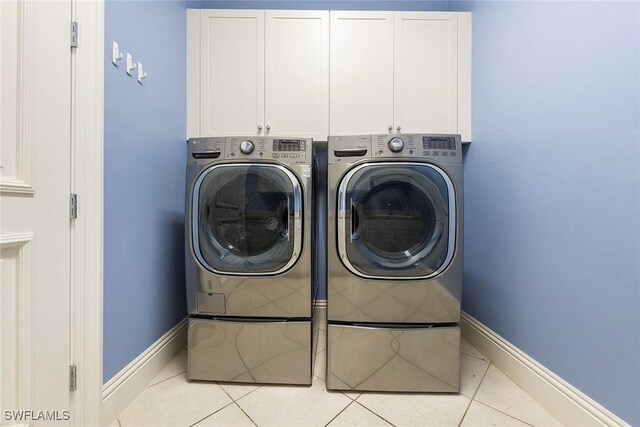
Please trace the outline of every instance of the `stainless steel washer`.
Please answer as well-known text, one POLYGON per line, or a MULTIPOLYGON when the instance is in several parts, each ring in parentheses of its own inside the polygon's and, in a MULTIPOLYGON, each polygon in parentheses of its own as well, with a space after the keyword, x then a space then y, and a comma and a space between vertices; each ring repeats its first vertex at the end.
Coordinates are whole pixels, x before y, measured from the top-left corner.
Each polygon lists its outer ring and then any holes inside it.
POLYGON ((307 138, 244 137, 196 138, 188 141, 186 201, 186 281, 189 318, 188 335, 188 379, 193 380, 208 380, 238 382, 311 384, 314 339, 313 304, 315 290, 312 272, 313 238, 312 180, 313 176, 312 140, 307 138))
POLYGON ((463 186, 461 141, 459 135, 423 134, 396 134, 390 135, 343 136, 330 137, 328 143, 328 284, 327 387, 331 389, 421 392, 459 392, 460 305, 462 278, 462 254, 463 186))

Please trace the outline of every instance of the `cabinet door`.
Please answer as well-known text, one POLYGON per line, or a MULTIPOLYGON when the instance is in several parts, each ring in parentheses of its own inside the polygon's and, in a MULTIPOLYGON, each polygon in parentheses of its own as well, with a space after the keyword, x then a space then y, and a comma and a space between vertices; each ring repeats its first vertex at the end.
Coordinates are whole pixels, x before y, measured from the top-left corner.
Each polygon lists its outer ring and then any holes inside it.
POLYGON ((328 135, 329 95, 329 11, 286 11, 274 10, 266 12, 265 113, 265 130, 267 135, 311 137, 317 140, 325 141, 328 135))
POLYGON ((330 135, 385 133, 393 121, 393 12, 335 12, 331 11, 330 116, 330 135))
POLYGON ((262 127, 264 119, 264 10, 203 10, 201 17, 201 64, 200 83, 201 87, 200 112, 200 136, 246 135, 261 134, 257 127, 262 127))
POLYGON ((395 12, 394 39, 394 131, 413 133, 458 133, 458 80, 457 13, 427 12, 395 12))

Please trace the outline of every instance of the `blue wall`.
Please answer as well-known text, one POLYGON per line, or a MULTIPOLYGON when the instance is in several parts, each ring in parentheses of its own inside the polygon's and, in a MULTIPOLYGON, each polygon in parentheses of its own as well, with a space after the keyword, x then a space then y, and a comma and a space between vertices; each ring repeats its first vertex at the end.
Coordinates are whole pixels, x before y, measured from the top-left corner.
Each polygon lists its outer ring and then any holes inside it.
POLYGON ((186 91, 185 78, 186 18, 185 3, 162 1, 107 1, 105 8, 105 132, 104 174, 105 188, 104 237, 104 363, 103 378, 105 382, 140 354, 186 315, 183 254, 184 170, 186 159, 186 91), (149 75, 142 86, 138 83, 135 76, 126 76, 124 59, 117 68, 111 62, 111 42, 118 42, 122 53, 131 52, 135 60, 142 62, 149 75))
POLYGON ((633 425, 640 424, 640 2, 483 2, 452 2, 452 9, 473 11, 473 142, 465 155, 465 275, 462 308, 573 385, 633 425))

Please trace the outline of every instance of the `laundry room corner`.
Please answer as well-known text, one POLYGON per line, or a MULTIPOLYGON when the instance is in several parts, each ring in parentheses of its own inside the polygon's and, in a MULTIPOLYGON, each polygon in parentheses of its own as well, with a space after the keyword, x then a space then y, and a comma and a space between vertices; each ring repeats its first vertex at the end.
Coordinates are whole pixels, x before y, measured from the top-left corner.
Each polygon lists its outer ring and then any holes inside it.
MULTIPOLYGON (((185 224, 195 217, 185 207, 185 163, 198 163, 209 156, 262 156, 271 159, 274 139, 281 130, 269 116, 269 91, 282 81, 270 56, 256 48, 256 64, 210 79, 218 88, 235 86, 224 96, 202 86, 200 60, 242 48, 278 46, 272 53, 282 51, 284 36, 276 43, 275 18, 325 13, 335 29, 340 18, 372 12, 385 28, 401 25, 403 13, 413 22, 412 11, 472 12, 473 18, 472 91, 472 143, 460 146, 464 163, 464 208, 463 268, 459 262, 462 290, 461 346, 475 346, 486 363, 498 368, 560 421, 568 425, 637 424, 640 416, 635 400, 640 396, 637 361, 640 357, 640 336, 626 325, 640 325, 637 255, 640 251, 638 153, 640 102, 633 94, 640 93, 638 2, 318 1, 151 1, 106 1, 105 38, 104 351, 103 424, 110 424, 129 404, 129 415, 140 407, 132 403, 163 366, 179 365, 188 373, 178 381, 228 379, 215 370, 225 366, 204 341, 173 359, 186 346, 186 307, 197 307, 193 322, 203 324, 201 316, 231 315, 217 291, 233 281, 199 283, 192 272, 190 280, 200 288, 185 299, 185 273, 189 282, 189 258, 185 272, 185 224), (191 17, 242 17, 217 33, 188 25, 187 8, 191 17), (206 95, 230 115, 213 119, 199 100, 206 95), (258 106, 240 115, 236 102, 245 89, 258 106), (202 153, 187 151, 186 136, 193 151, 218 135, 228 135, 220 147, 206 146, 202 153), (230 124, 237 117, 251 116, 250 125, 239 134, 230 124), (213 53, 200 44, 206 35, 221 42, 213 53), (252 73, 272 80, 253 91, 252 73), (198 35, 197 49, 187 52, 188 36, 198 35), (197 371, 190 357, 206 360, 197 371), (256 43, 248 18, 256 21, 256 43), (251 135, 248 140, 232 140, 239 135, 251 135)), ((326 268, 315 270, 316 299, 326 329, 320 332, 323 356, 308 369, 307 359, 316 353, 304 351, 304 375, 313 378, 319 365, 328 388, 341 389, 332 375, 354 352, 331 359, 326 324, 347 321, 329 316, 326 268)), ((326 132, 312 142, 320 166, 314 173, 315 212, 326 212, 335 197, 328 191, 329 135, 362 133, 340 127, 337 105, 328 102, 326 132)), ((336 248, 330 218, 317 215, 314 265, 327 266, 327 248, 336 248)), ((240 205, 227 185, 223 206, 240 205)), ((379 130, 401 133, 394 117, 379 130)), ((460 290, 447 291, 458 299, 454 312, 460 314, 460 290)), ((396 48, 388 37, 375 43, 396 48)), ((217 270, 215 255, 205 275, 217 270)), ((354 221, 349 228, 357 235, 359 221, 354 221)), ((262 182, 254 173, 247 183, 262 182)), ((386 379, 379 386, 381 390, 391 387, 386 379)), ((334 288, 333 307, 340 309, 334 288)), ((215 208, 203 203, 208 216, 215 208)), ((208 158, 219 172, 217 159, 208 158)), ((405 121, 402 132, 412 133, 405 121)), ((443 334, 442 341, 458 341, 443 334)))
MULTIPOLYGON (((107 1, 105 5, 104 112, 104 281, 103 371, 104 394, 110 393, 156 357, 157 371, 185 345, 184 319, 186 315, 184 285, 184 164, 186 153, 186 9, 189 4, 181 1, 107 1), (113 58, 113 42, 123 57, 113 58)), ((121 400, 126 406, 138 391, 121 400)), ((116 407, 114 417, 124 408, 116 407)))
POLYGON ((473 12, 472 111, 473 142, 465 152, 465 267, 462 310, 633 426, 640 424, 640 372, 637 362, 640 358, 640 299, 638 254, 640 250, 640 120, 640 4, 636 2, 473 2, 451 1, 452 10, 473 12))

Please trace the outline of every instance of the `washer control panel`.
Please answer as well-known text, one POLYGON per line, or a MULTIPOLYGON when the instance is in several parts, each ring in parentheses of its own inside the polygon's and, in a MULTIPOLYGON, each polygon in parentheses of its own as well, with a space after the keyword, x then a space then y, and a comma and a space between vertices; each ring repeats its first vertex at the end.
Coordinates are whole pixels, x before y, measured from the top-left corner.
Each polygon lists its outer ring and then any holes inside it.
POLYGON ((227 137, 224 159, 231 160, 244 160, 257 159, 270 160, 288 164, 311 164, 312 158, 312 138, 294 138, 262 137, 227 137))
POLYGON ((292 138, 258 137, 218 137, 192 138, 188 140, 188 164, 204 164, 224 160, 268 160, 288 164, 312 164, 312 138, 292 138))

